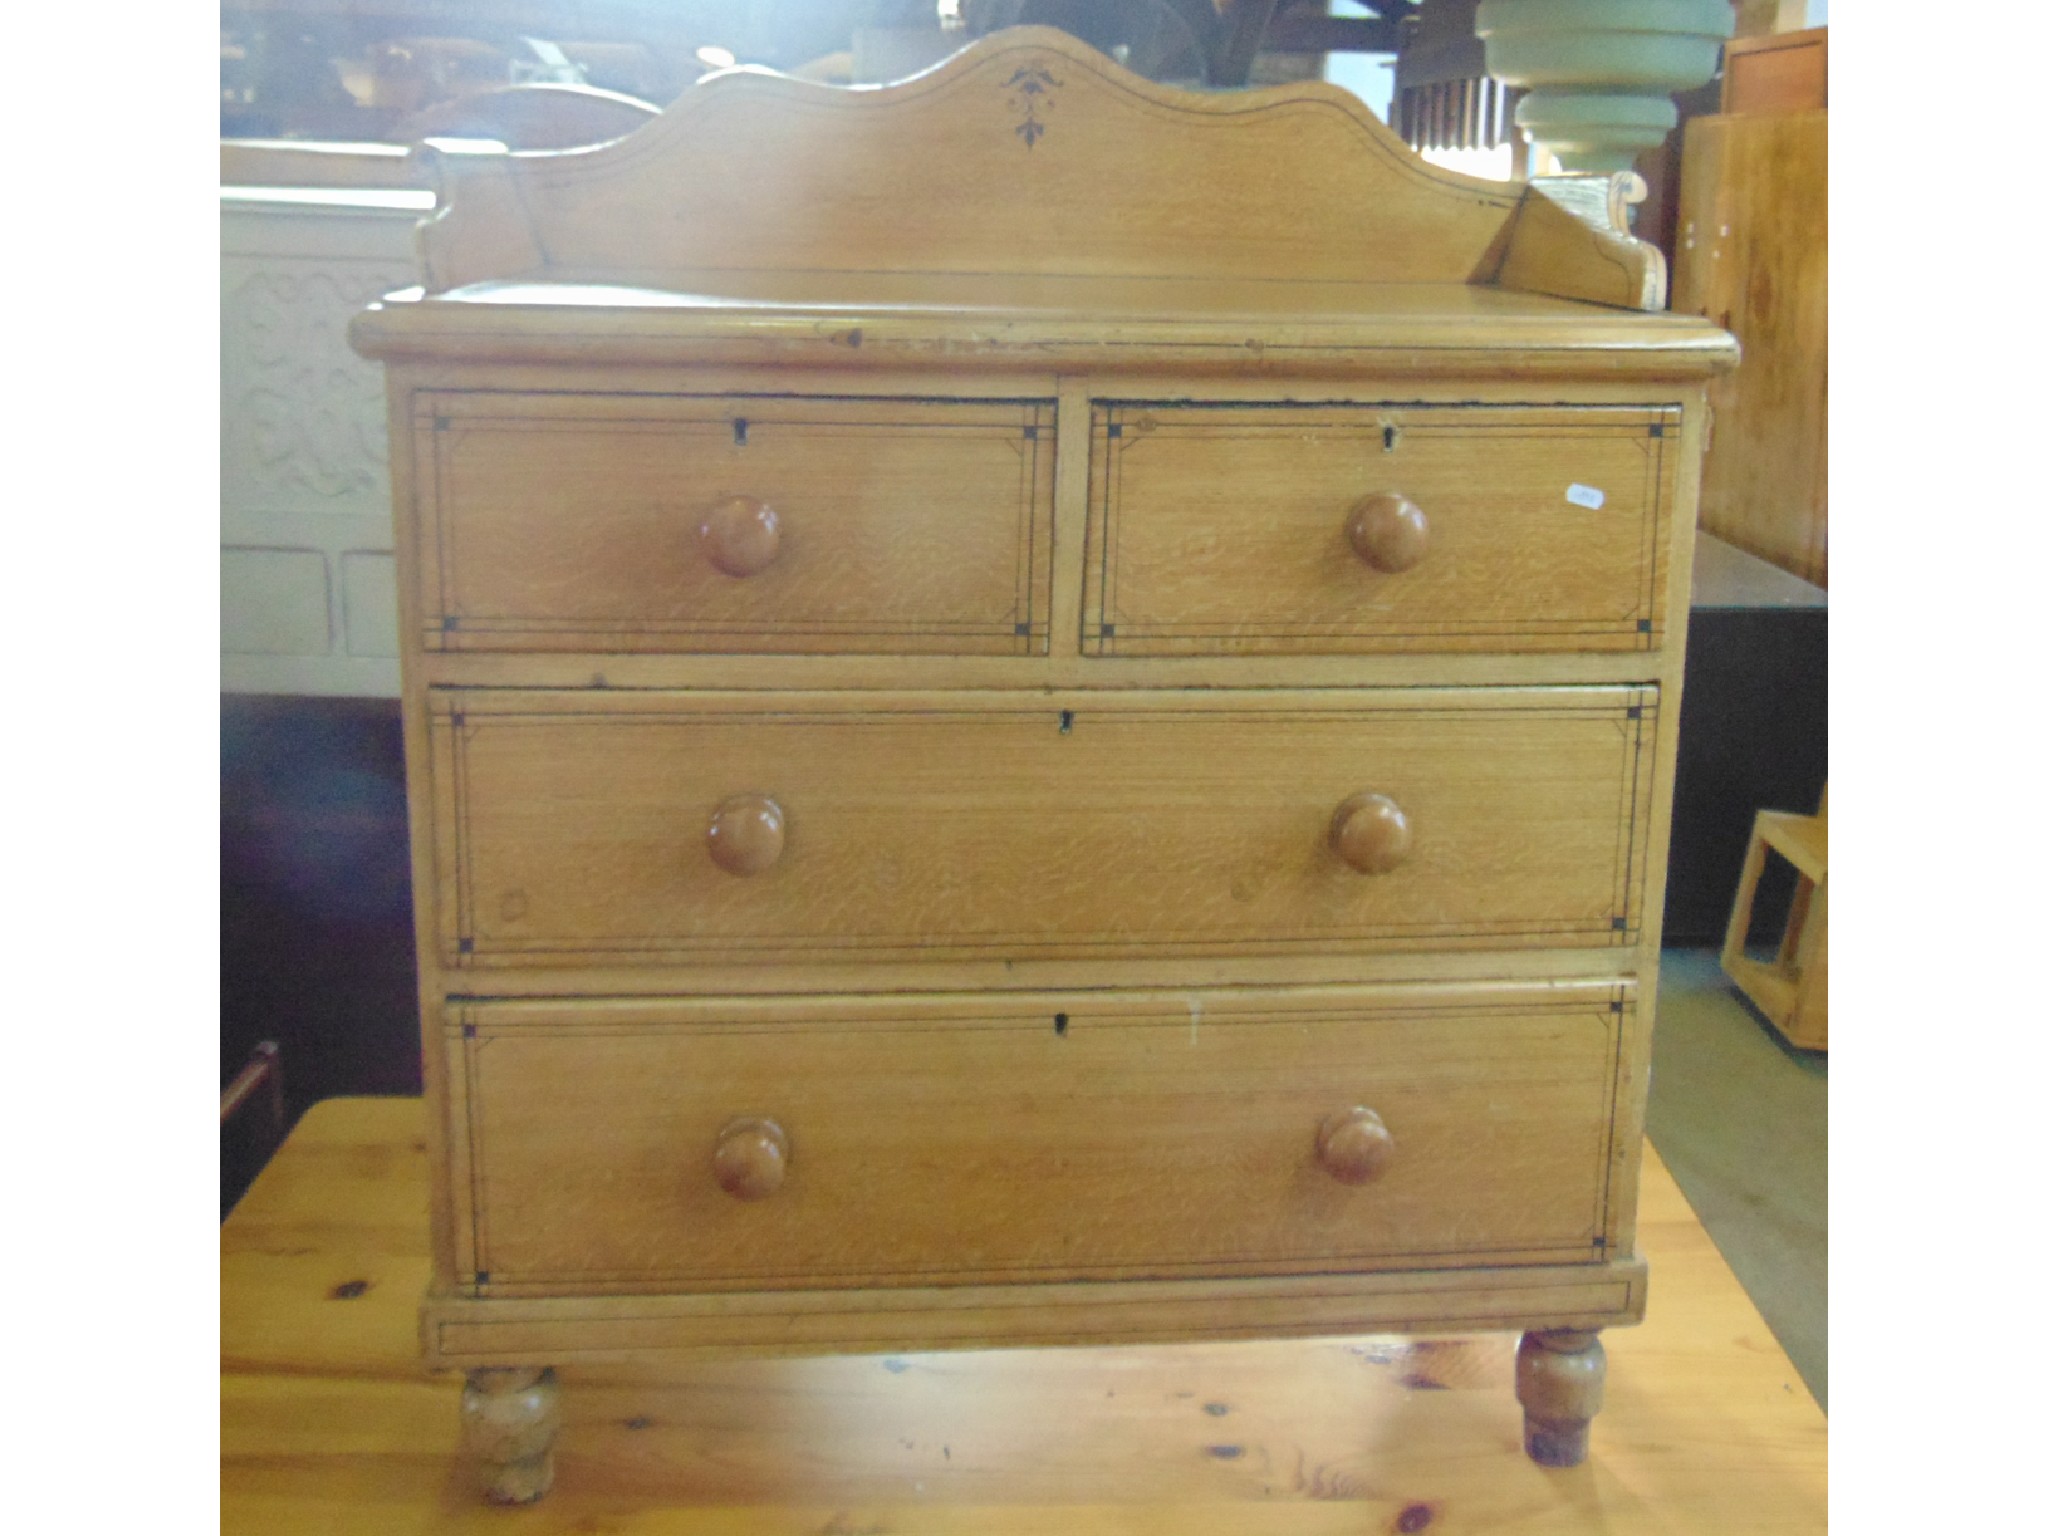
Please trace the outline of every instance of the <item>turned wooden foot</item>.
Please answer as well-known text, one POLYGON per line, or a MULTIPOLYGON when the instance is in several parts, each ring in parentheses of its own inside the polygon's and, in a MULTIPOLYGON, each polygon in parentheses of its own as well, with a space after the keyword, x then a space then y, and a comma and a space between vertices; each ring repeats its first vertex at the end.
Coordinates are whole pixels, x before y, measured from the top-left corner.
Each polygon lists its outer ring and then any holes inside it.
POLYGON ((1525 1332, 1516 1358, 1516 1395, 1525 1412, 1525 1451, 1536 1462, 1546 1467, 1578 1466, 1587 1456, 1590 1422, 1602 1404, 1606 1360, 1597 1330, 1558 1329, 1525 1332))
POLYGON ((559 1396, 552 1368, 483 1368, 469 1371, 461 1403, 467 1448, 482 1462, 488 1499, 499 1504, 527 1504, 542 1498, 553 1482, 552 1446, 560 1424, 559 1396))

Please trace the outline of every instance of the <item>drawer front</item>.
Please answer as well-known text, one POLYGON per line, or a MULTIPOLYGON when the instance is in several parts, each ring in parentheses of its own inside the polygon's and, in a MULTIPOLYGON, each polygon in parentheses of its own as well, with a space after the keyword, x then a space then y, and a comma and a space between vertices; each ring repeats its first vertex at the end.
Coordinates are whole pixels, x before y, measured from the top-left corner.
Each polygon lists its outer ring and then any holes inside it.
POLYGON ((438 393, 420 396, 417 424, 423 643, 428 649, 1042 654, 1047 648, 1054 409, 1051 403, 438 393))
POLYGON ((484 691, 435 694, 432 708, 441 937, 446 964, 619 964, 882 958, 1062 958, 1327 952, 1333 949, 1632 945, 1640 919, 1656 691, 1646 688, 1596 688, 1087 695, 708 695, 484 691))
POLYGON ((1613 982, 1545 988, 1411 987, 853 999, 470 1005, 451 1010, 449 1046, 458 1098, 457 1189, 470 1192, 462 1257, 491 1292, 733 1286, 803 1287, 1267 1273, 1596 1260, 1603 1256, 1614 1154, 1609 1131, 1632 992, 1613 982))
POLYGON ((1082 650, 1100 656, 1488 651, 1634 651, 1661 645, 1665 626, 1668 521, 1678 460, 1676 408, 1222 407, 1105 402, 1094 408, 1082 650))

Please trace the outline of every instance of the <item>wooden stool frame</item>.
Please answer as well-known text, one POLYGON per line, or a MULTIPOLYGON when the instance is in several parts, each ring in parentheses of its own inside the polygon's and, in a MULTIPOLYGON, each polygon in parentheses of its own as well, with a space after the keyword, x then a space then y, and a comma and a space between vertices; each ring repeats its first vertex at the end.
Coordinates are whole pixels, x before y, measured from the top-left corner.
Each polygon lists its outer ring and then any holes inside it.
POLYGON ((1827 1050, 1827 797, 1824 789, 1819 810, 1813 817, 1766 810, 1756 816, 1722 952, 1721 967, 1789 1043, 1806 1050, 1827 1050), (1774 851, 1793 865, 1799 878, 1784 934, 1774 960, 1760 961, 1746 954, 1757 888, 1769 854, 1774 851))

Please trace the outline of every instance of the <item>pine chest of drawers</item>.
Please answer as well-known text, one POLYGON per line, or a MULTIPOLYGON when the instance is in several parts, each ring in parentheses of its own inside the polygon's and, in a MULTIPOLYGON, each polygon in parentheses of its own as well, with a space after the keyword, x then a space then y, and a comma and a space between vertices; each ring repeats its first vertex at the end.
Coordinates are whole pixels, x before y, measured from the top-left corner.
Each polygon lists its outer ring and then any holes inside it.
POLYGON ((1426 167, 1344 94, 1322 86, 1199 98, 1148 85, 1060 34, 1018 28, 898 87, 848 93, 743 71, 713 78, 628 140, 560 155, 434 145, 443 210, 420 230, 424 283, 358 318, 355 345, 388 364, 422 995, 435 1167, 435 1281, 422 1315, 428 1361, 469 1371, 464 1409, 495 1498, 538 1498, 552 1475, 557 1363, 602 1359, 1400 1331, 1526 1329, 1517 1372, 1533 1456, 1579 1460, 1603 1375, 1598 1330, 1642 1315, 1633 1227, 1705 379, 1735 357, 1724 333, 1660 314, 1662 263, 1623 231, 1609 183, 1486 184, 1426 167))

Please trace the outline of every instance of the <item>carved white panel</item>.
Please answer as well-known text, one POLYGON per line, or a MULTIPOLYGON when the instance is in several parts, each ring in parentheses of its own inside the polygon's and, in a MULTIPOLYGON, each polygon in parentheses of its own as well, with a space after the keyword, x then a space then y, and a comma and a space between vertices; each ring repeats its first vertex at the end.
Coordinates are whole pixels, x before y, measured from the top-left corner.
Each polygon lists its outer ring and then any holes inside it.
POLYGON ((349 319, 371 301, 406 282, 404 270, 370 264, 258 258, 223 264, 223 495, 247 505, 360 511, 365 502, 385 501, 388 458, 381 371, 349 350, 345 332, 349 319))
POLYGON ((398 685, 383 372, 348 348, 346 325, 369 301, 414 282, 411 229, 422 211, 415 194, 309 194, 222 190, 221 344, 223 688, 232 691, 395 695, 398 685), (240 552, 265 547, 264 559, 240 552))

